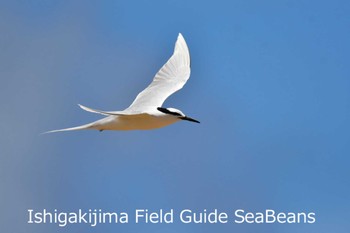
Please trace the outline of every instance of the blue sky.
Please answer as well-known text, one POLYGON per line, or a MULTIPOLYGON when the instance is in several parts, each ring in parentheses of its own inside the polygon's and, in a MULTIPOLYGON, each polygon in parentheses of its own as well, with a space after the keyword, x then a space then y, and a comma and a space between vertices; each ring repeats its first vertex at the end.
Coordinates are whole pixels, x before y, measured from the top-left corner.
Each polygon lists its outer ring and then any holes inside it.
POLYGON ((27 225, 27 208, 69 211, 98 208, 131 212, 136 208, 160 209, 217 209, 228 212, 239 208, 254 212, 269 209, 285 212, 315 211, 317 220, 315 224, 251 224, 196 225, 192 224, 120 225, 103 225, 93 228, 83 225, 73 225, 59 230, 63 232, 217 232, 225 231, 250 232, 347 232, 349 228, 350 192, 349 176, 350 102, 349 42, 350 34, 349 1, 344 1, 175 1, 1 1, 0 6, 0 102, 1 106, 0 167, 0 229, 4 232, 58 232, 57 225, 27 225), (149 84, 155 74, 172 53, 178 32, 183 34, 190 48, 192 71, 191 78, 184 88, 166 101, 164 107, 174 107, 201 121, 200 125, 182 122, 155 131, 107 132, 88 131, 43 135, 39 133, 53 129, 73 126, 96 120, 100 116, 81 111, 76 104, 80 103, 97 109, 121 110, 127 107, 138 93, 149 84))

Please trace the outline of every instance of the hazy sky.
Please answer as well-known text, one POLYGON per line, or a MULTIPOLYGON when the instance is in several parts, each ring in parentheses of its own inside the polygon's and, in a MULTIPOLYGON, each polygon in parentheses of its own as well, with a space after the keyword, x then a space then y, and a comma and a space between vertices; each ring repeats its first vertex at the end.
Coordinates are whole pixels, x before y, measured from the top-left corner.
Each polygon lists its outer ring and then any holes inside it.
POLYGON ((350 143, 350 44, 350 5, 348 1, 163 1, 0 1, 0 8, 0 160, 0 232, 7 232, 137 232, 306 232, 347 232, 350 227, 349 217, 350 205, 350 143), (154 75, 170 56, 179 31, 186 38, 191 54, 192 75, 185 87, 166 101, 164 107, 176 107, 202 123, 180 122, 162 129, 150 131, 110 132, 86 131, 40 135, 44 131, 78 125, 99 119, 99 115, 85 112, 78 108, 78 103, 94 108, 106 110, 121 110, 127 107, 141 90, 150 83, 154 75), (177 210, 190 208, 197 211, 216 208, 228 212, 238 209, 255 212, 270 209, 285 212, 315 212, 317 221, 313 224, 221 224, 211 225, 179 224, 147 224, 103 225, 93 228, 83 224, 71 225, 62 229, 53 224, 27 225, 27 209, 44 210, 74 211, 81 209, 103 209, 107 211, 124 211, 132 213, 137 208, 177 210))

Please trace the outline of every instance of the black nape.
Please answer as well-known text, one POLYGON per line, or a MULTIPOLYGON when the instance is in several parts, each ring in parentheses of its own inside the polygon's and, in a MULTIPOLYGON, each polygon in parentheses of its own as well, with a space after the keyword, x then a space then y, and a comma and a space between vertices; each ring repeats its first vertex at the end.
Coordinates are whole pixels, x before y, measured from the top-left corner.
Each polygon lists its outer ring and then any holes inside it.
POLYGON ((172 115, 177 116, 183 116, 179 113, 170 111, 168 109, 160 107, 158 107, 157 110, 161 111, 159 112, 163 112, 163 113, 172 115))

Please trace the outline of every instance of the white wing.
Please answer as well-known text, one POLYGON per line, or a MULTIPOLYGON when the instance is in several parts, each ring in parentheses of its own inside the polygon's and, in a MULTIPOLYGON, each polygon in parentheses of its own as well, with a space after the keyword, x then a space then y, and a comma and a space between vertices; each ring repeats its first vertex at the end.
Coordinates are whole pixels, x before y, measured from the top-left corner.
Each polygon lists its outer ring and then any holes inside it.
POLYGON ((123 111, 106 111, 94 109, 84 106, 80 104, 78 104, 79 107, 86 111, 93 113, 95 113, 108 116, 111 115, 121 115, 119 116, 126 115, 131 115, 129 114, 128 114, 123 111))
POLYGON ((155 76, 151 84, 145 89, 140 93, 137 96, 133 102, 125 111, 143 112, 152 109, 156 107, 161 107, 164 101, 172 94, 182 88, 189 78, 190 76, 190 57, 188 48, 183 36, 179 33, 175 46, 174 53, 167 62, 158 72, 155 76))

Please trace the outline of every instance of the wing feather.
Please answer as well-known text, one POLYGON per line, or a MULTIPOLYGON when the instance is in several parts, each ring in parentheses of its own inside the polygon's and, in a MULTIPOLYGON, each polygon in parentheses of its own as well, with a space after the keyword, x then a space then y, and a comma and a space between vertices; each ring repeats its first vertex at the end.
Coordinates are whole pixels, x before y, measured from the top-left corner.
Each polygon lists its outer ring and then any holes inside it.
POLYGON ((145 89, 140 93, 137 96, 133 102, 126 110, 141 112, 146 111, 152 109, 156 107, 161 107, 163 103, 170 95, 179 90, 185 85, 190 76, 190 57, 188 48, 186 43, 181 33, 179 33, 175 46, 174 53, 158 72, 155 76, 151 84, 145 89))
POLYGON ((78 104, 79 107, 86 111, 94 113, 101 114, 106 116, 115 115, 131 115, 122 111, 105 111, 94 109, 84 106, 80 104, 78 104))

